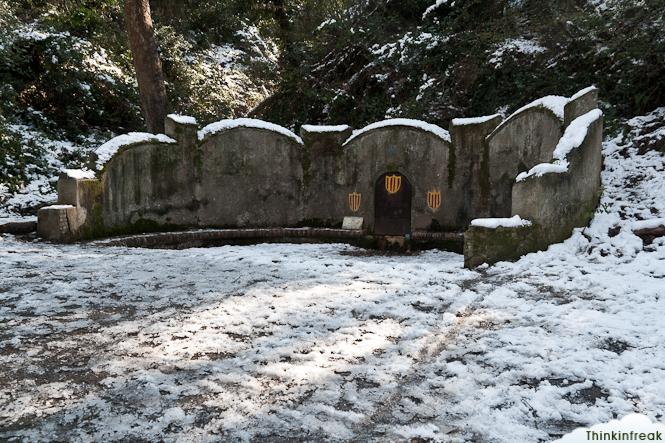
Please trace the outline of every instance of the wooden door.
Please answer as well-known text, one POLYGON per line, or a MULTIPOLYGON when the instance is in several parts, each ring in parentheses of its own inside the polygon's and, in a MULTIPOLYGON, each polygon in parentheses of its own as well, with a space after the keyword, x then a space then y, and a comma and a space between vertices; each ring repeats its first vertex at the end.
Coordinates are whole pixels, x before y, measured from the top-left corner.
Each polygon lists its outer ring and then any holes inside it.
POLYGON ((405 176, 398 172, 390 172, 380 176, 376 182, 375 187, 375 208, 374 233, 377 235, 405 235, 411 233, 411 207, 412 193, 411 184, 405 176))

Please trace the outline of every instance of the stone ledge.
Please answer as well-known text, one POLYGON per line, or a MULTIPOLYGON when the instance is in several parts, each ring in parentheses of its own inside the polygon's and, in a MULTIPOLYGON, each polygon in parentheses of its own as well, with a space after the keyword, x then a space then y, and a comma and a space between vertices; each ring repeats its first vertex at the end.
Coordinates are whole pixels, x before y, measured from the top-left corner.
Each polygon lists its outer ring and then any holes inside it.
POLYGON ((460 232, 441 232, 419 231, 414 231, 411 236, 411 240, 421 241, 419 240, 432 241, 463 241, 464 237, 464 233, 460 232))
POLYGON ((351 230, 320 228, 257 228, 255 229, 217 229, 190 231, 160 233, 114 238, 95 242, 95 244, 111 246, 140 247, 154 247, 193 243, 211 243, 217 241, 252 240, 287 239, 344 239, 363 238, 366 234, 361 230, 351 230))
POLYGON ((543 249, 542 240, 539 239, 539 229, 537 225, 529 226, 491 228, 472 226, 464 233, 464 266, 469 269, 486 263, 490 265, 500 261, 515 261, 525 254, 543 249))
POLYGON ((0 222, 0 233, 16 235, 28 234, 37 231, 37 221, 16 221, 14 222, 5 222, 7 223, 0 222))
MULTIPOLYGON (((227 244, 249 244, 264 241, 288 241, 298 242, 305 241, 346 242, 366 247, 376 247, 378 240, 383 237, 371 235, 364 230, 353 230, 322 228, 255 228, 253 229, 205 229, 189 231, 167 232, 126 236, 94 241, 95 245, 110 246, 156 248, 183 248, 227 244)), ((433 232, 417 231, 412 234, 411 240, 419 245, 432 246, 442 246, 458 245, 452 250, 460 252, 464 238, 461 232, 433 232)))
POLYGON ((37 233, 41 237, 47 240, 58 242, 72 242, 75 238, 78 231, 85 220, 85 209, 69 205, 56 205, 42 208, 38 211, 37 233))

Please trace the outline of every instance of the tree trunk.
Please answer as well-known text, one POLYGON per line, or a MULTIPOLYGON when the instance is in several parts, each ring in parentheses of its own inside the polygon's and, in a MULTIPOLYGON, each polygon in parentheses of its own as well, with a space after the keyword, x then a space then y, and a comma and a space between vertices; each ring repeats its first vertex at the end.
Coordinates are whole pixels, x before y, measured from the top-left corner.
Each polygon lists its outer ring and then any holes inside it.
POLYGON ((264 5, 271 13, 278 27, 279 32, 278 36, 283 46, 283 50, 280 59, 280 64, 285 65, 300 63, 296 60, 293 60, 292 51, 293 46, 292 41, 293 36, 292 33, 293 30, 291 25, 289 16, 286 9, 285 0, 268 0, 264 5))
POLYGON ((291 29, 289 18, 285 8, 284 0, 270 0, 273 8, 275 20, 279 27, 282 39, 284 39, 286 44, 288 43, 291 29))
POLYGON ((148 131, 154 133, 163 133, 167 102, 163 73, 154 32, 150 9, 149 0, 125 0, 125 17, 128 36, 138 83, 141 105, 148 131))

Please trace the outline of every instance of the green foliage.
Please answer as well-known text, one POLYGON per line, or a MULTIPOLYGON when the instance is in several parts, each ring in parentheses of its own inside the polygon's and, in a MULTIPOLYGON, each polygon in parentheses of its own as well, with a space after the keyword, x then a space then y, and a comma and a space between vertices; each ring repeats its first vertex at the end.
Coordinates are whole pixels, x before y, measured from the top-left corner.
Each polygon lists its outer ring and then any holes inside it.
POLYGON ((158 35, 162 48, 161 56, 164 72, 169 81, 167 85, 168 96, 173 97, 173 108, 177 112, 194 116, 203 122, 235 117, 244 115, 265 97, 263 87, 270 87, 276 80, 276 61, 270 58, 276 58, 276 49, 262 41, 255 28, 248 27, 242 38, 235 36, 232 44, 218 45, 210 44, 195 48, 194 44, 170 26, 166 26, 158 28, 158 35))
POLYGON ((356 127, 390 116, 425 119, 444 126, 454 117, 494 113, 505 105, 514 109, 536 98, 550 94, 569 95, 593 83, 600 88, 602 104, 609 119, 645 113, 665 103, 665 41, 663 37, 665 5, 660 1, 612 3, 612 8, 599 12, 588 4, 559 0, 550 2, 494 0, 460 0, 439 7, 422 20, 423 8, 434 3, 376 1, 358 2, 333 24, 326 25, 309 37, 307 49, 297 56, 302 63, 283 73, 279 89, 281 97, 297 96, 305 101, 296 106, 273 99, 260 109, 260 115, 287 125, 297 125, 303 121, 349 123, 356 127), (525 52, 507 45, 498 62, 491 60, 497 50, 512 40, 520 38, 538 45, 543 49, 525 52), (321 105, 309 97, 324 97, 330 101, 321 105))
MULTIPOLYGON (((601 99, 612 104, 605 110, 609 117, 644 113, 665 102, 665 42, 662 38, 664 7, 662 1, 612 2, 612 8, 601 13, 584 2, 567 1, 461 0, 437 7, 423 19, 423 13, 435 0, 163 0, 151 2, 173 110, 192 114, 205 121, 248 114, 291 126, 307 123, 349 123, 357 127, 388 116, 421 118, 446 126, 451 117, 492 113, 507 103, 513 108, 545 94, 569 94, 592 83, 601 87, 601 99), (506 40, 522 38, 539 43, 546 51, 531 53, 507 50, 499 64, 491 62, 492 55, 506 40), (242 50, 229 62, 220 62, 214 54, 221 51, 242 50), (267 44, 276 48, 259 49, 267 44)), ((0 109, 7 115, 34 116, 28 109, 40 112, 51 125, 82 134, 92 127, 110 128, 117 132, 140 128, 141 123, 130 55, 126 48, 121 0, 18 0, 0 16, 0 20, 38 21, 53 30, 45 40, 2 37, 9 43, 0 47, 0 109), (111 82, 94 67, 87 66, 93 49, 106 48, 105 58, 123 75, 111 82), (84 39, 92 45, 88 50, 71 43, 69 35, 84 39)))
MULTIPOLYGON (((21 146, 20 139, 8 133, 5 125, 0 123, 0 186, 5 187, 4 192, 13 193, 17 191, 26 180, 25 169, 29 153, 23 152, 21 146)), ((1 197, 2 190, 0 190, 1 197)))
POLYGON ((55 7, 52 14, 47 17, 46 23, 52 25, 57 29, 61 30, 65 30, 75 35, 90 38, 111 31, 116 32, 121 29, 121 0, 69 0, 65 1, 53 2, 55 7))
POLYGON ((204 0, 200 1, 184 0, 166 0, 152 3, 154 21, 159 25, 171 27, 177 33, 183 34, 196 45, 220 44, 231 40, 235 33, 242 25, 244 17, 248 17, 251 2, 240 0, 204 0))
POLYGON ((140 119, 136 102, 135 90, 132 78, 123 74, 120 68, 105 51, 96 49, 86 41, 79 40, 66 33, 25 33, 16 35, 0 48, 0 99, 5 115, 22 111, 24 119, 46 130, 62 129, 71 134, 81 134, 93 127, 111 127, 133 129, 139 127, 140 119))
POLYGON ((0 123, 0 185, 4 185, 7 189, 9 193, 14 193, 21 189, 29 180, 31 176, 39 175, 45 172, 51 173, 48 159, 42 155, 41 147, 37 140, 31 139, 22 140, 19 134, 9 130, 5 124, 0 123))

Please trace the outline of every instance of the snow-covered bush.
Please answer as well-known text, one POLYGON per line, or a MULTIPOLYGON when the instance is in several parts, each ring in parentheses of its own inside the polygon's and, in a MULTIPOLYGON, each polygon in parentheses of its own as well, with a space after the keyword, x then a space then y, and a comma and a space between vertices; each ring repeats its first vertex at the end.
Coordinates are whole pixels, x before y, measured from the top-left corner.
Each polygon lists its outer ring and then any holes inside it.
POLYGON ((200 121, 210 121, 244 115, 268 95, 276 79, 274 74, 277 70, 277 49, 272 41, 263 38, 257 28, 247 25, 235 34, 232 43, 219 44, 203 43, 198 46, 171 27, 162 27, 157 30, 162 49, 162 61, 166 75, 169 80, 167 87, 170 97, 180 97, 174 106, 176 111, 196 116, 200 121))
POLYGON ((118 64, 106 50, 67 32, 59 32, 32 23, 5 31, 0 52, 0 102, 6 115, 21 113, 35 125, 46 126, 45 129, 64 130, 72 134, 85 133, 92 127, 134 127, 140 124, 140 112, 137 103, 135 82, 128 72, 126 65, 118 64), (38 111, 45 119, 32 119, 35 114, 25 113, 26 108, 38 111))
POLYGON ((75 143, 43 132, 34 127, 20 124, 4 124, 0 122, 0 185, 5 195, 0 204, 0 213, 9 212, 32 213, 37 206, 50 202, 56 198, 55 188, 59 171, 65 167, 80 168, 88 162, 88 153, 107 135, 97 134, 79 138, 75 143))
POLYGON ((271 100, 262 109, 262 117, 290 126, 303 122, 346 123, 359 127, 387 116, 425 119, 446 126, 451 118, 494 113, 507 102, 514 108, 546 94, 570 95, 590 83, 598 85, 609 126, 618 117, 647 112, 665 102, 665 68, 659 55, 665 52, 664 23, 665 6, 662 2, 612 1, 571 2, 564 0, 546 2, 523 0, 463 0, 449 1, 429 0, 425 2, 407 2, 413 13, 405 14, 402 1, 357 1, 340 16, 321 23, 310 39, 297 72, 286 72, 279 87, 282 98, 271 100), (292 96, 302 97, 298 102, 284 103, 292 96))

